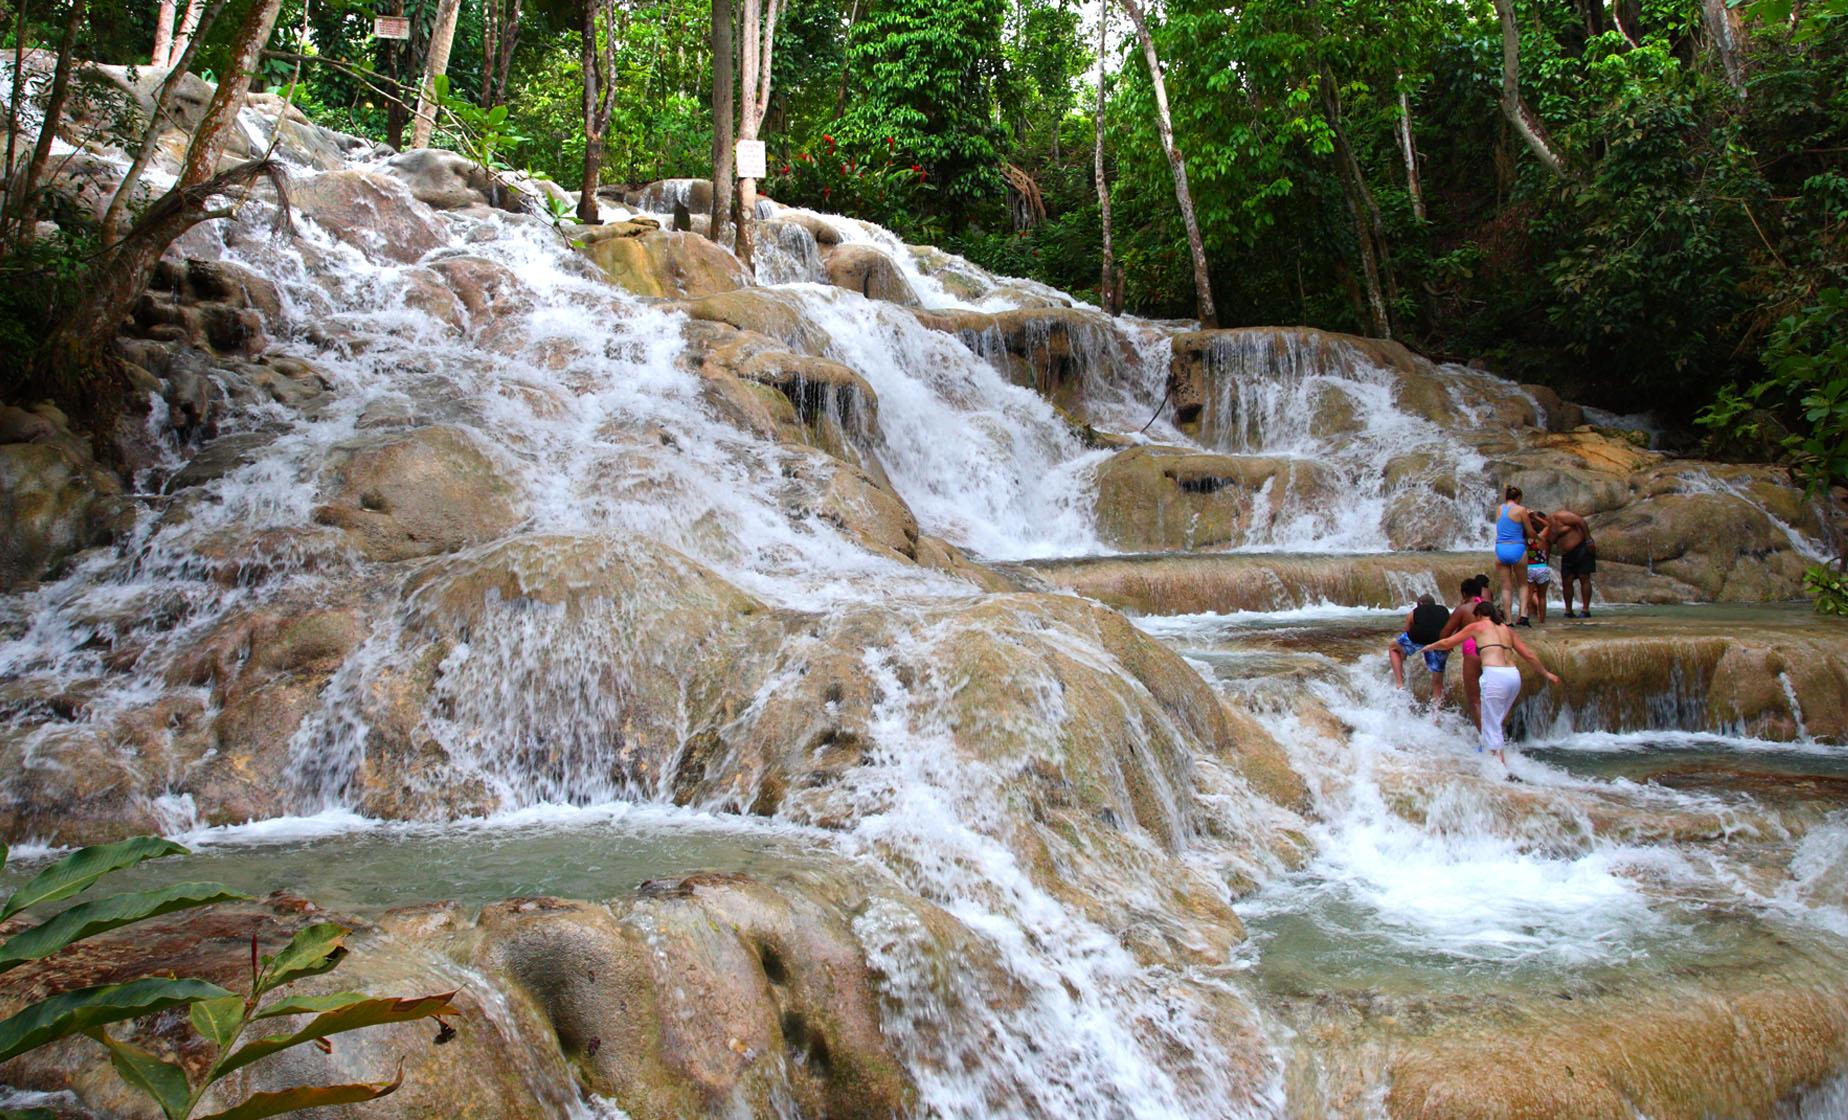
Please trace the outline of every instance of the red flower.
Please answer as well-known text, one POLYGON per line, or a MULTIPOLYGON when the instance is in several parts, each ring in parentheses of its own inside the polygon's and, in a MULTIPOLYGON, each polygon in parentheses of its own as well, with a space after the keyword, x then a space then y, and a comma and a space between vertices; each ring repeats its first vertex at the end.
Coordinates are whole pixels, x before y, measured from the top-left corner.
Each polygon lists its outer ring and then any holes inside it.
POLYGON ((842 174, 847 174, 849 171, 849 165, 844 163, 841 166, 841 170, 842 174))
POLYGON ((810 161, 809 153, 803 152, 798 155, 799 161, 806 162, 810 161))
POLYGON ((885 138, 889 152, 893 147, 894 141, 892 137, 889 136, 885 138))
POLYGON ((834 146, 835 142, 833 137, 828 134, 824 134, 823 139, 831 149, 834 146))
POLYGON ((823 198, 826 199, 830 196, 831 192, 831 188, 825 187, 823 189, 823 198))
POLYGON ((787 175, 791 173, 791 168, 786 164, 780 167, 780 174, 787 175))

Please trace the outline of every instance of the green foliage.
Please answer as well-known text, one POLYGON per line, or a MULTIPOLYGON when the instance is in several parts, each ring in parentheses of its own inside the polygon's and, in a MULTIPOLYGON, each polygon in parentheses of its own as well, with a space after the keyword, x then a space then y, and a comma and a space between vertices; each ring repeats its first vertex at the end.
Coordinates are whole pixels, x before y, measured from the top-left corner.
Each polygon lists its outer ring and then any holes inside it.
POLYGON ((999 67, 999 46, 1004 6, 1001 0, 882 0, 853 27, 847 53, 859 79, 854 100, 835 134, 856 151, 870 151, 890 139, 898 151, 910 153, 936 187, 937 209, 953 226, 965 224, 977 209, 1000 196, 998 136, 992 117, 994 79, 999 67))
POLYGON ((844 214, 902 228, 911 225, 917 215, 927 207, 936 189, 923 166, 898 149, 895 138, 850 150, 831 134, 824 133, 786 162, 772 165, 763 186, 766 192, 784 203, 844 214))
MULTIPOLYGON (((351 992, 317 996, 273 996, 291 983, 328 973, 345 958, 348 930, 330 922, 301 929, 276 955, 259 957, 253 936, 250 986, 243 995, 195 978, 156 977, 56 993, 32 1003, 0 1023, 0 1062, 79 1033, 106 1047, 118 1076, 153 1102, 168 1120, 194 1118, 206 1090, 232 1073, 266 1057, 348 1031, 453 1013, 452 992, 404 999, 374 998, 351 992), (214 1060, 195 1082, 180 1065, 108 1033, 108 1026, 183 1007, 196 1034, 213 1048, 214 1060), (295 1029, 238 1044, 254 1022, 312 1015, 295 1029)), ((36 961, 87 938, 160 915, 249 897, 218 884, 187 883, 79 902, 0 942, 0 971, 36 961)), ((162 839, 145 837, 81 849, 49 865, 0 905, 0 918, 13 917, 81 895, 103 878, 148 860, 187 854, 181 846, 162 839)), ((386 1082, 300 1087, 251 1095, 232 1107, 200 1120, 250 1120, 322 1106, 361 1103, 395 1092, 401 1078, 386 1082)), ((0 868, 8 852, 0 844, 0 868)))
POLYGON ((444 119, 444 132, 464 155, 489 171, 511 170, 502 158, 503 152, 528 140, 509 125, 510 106, 504 104, 485 109, 454 92, 448 76, 438 76, 432 84, 438 108, 444 119))

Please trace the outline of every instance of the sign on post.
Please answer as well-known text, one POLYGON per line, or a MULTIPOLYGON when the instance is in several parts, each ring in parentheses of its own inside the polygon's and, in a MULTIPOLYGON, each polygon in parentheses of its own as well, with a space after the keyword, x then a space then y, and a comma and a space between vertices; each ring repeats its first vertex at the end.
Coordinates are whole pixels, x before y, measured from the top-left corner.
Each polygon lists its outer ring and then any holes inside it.
POLYGON ((383 39, 408 40, 410 36, 410 22, 408 17, 400 16, 382 16, 375 16, 373 33, 376 38, 383 39))
POLYGON ((739 140, 736 146, 736 171, 739 178, 760 179, 766 177, 766 154, 765 143, 760 140, 739 140))

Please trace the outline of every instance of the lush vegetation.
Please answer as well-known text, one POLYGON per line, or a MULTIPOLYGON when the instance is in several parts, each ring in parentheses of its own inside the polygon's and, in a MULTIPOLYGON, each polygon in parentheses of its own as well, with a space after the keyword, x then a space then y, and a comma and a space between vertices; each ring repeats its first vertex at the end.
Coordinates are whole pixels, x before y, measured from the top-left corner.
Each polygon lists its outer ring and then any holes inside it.
MULTIPOLYGON (((1096 297, 1103 231, 1092 169, 1096 74, 1104 75, 1103 141, 1124 307, 1148 316, 1191 316, 1197 287, 1148 71, 1127 14, 1145 10, 1151 46, 1162 60, 1177 152, 1184 153, 1220 324, 1298 323, 1395 337, 1434 357, 1484 359, 1495 370, 1616 411, 1652 410, 1715 453, 1787 456, 1820 487, 1842 484, 1842 291, 1848 288, 1848 0, 1327 0, 1168 0, 1158 8, 1115 0, 1101 68, 1095 11, 1072 0, 790 0, 780 7, 760 134, 769 146, 771 195, 872 218, 995 267, 1096 297)), ((586 163, 585 66, 614 97, 596 130, 605 183, 712 174, 712 11, 742 8, 736 0, 461 0, 436 141, 578 187, 586 163)), ((328 124, 401 142, 445 0, 281 0, 230 0, 219 29, 259 2, 281 5, 262 75, 328 124), (409 41, 372 39, 372 15, 389 9, 410 17, 409 41)), ((78 54, 121 61, 148 57, 156 0, 91 6, 75 31, 78 54)), ((77 0, 19 0, 8 18, 9 41, 55 44, 77 0)), ((212 31, 194 68, 222 67, 229 31, 212 31)))
MULTIPOLYGON (((371 998, 352 991, 310 996, 282 994, 295 983, 332 972, 348 953, 343 943, 350 931, 333 923, 315 923, 299 931, 274 955, 263 955, 253 932, 248 985, 238 992, 201 979, 152 975, 112 984, 51 993, 0 1022, 0 1063, 75 1035, 85 1036, 104 1048, 121 1079, 150 1100, 167 1120, 197 1117, 209 1089, 235 1072, 278 1053, 307 1044, 327 1048, 330 1036, 373 1026, 414 1021, 451 1013, 453 992, 412 998, 371 998), (110 1032, 119 1024, 171 1012, 181 1012, 212 1058, 199 1074, 110 1032)), ((168 914, 244 899, 244 895, 217 883, 193 882, 84 900, 59 910, 57 905, 84 893, 105 877, 149 860, 186 855, 185 849, 167 840, 145 837, 80 849, 50 864, 0 903, 0 921, 30 915, 38 920, 0 941, 0 974, 48 958, 79 942, 168 914)), ((252 1093, 201 1120, 254 1120, 313 1108, 368 1102, 396 1091, 399 1078, 384 1081, 335 1085, 307 1085, 252 1093)), ((9 1120, 51 1120, 51 1110, 0 1111, 9 1120)), ((6 863, 7 848, 0 844, 0 868, 6 863)))

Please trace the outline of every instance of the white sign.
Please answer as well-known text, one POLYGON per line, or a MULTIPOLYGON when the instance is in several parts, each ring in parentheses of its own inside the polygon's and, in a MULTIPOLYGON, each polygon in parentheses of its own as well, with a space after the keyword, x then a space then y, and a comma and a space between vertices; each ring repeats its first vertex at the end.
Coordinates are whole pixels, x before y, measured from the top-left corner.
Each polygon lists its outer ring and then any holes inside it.
POLYGON ((736 146, 736 173, 741 178, 761 179, 767 176, 765 143, 760 140, 739 140, 736 146))
POLYGON ((374 29, 374 37, 382 39, 408 40, 410 36, 409 18, 400 16, 375 16, 374 29))

